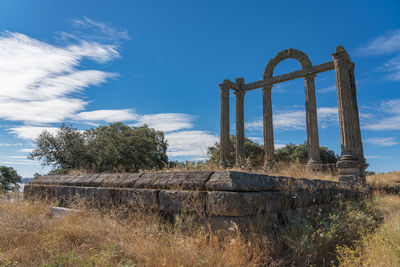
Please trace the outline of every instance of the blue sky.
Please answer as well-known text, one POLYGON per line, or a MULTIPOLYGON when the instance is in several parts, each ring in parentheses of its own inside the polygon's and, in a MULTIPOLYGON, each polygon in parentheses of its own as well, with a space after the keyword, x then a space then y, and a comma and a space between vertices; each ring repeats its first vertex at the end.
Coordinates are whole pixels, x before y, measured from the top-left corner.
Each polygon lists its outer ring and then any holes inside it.
MULTIPOLYGON (((381 172, 400 170, 400 1, 98 1, 41 1, 0 0, 0 164, 14 167, 23 177, 31 177, 35 172, 44 173, 49 169, 40 167, 40 162, 26 159, 27 154, 34 148, 34 138, 45 129, 53 133, 63 122, 84 129, 120 120, 132 126, 145 124, 165 132, 169 145, 168 154, 170 159, 187 160, 206 159, 206 147, 219 140, 220 100, 219 84, 225 79, 245 78, 245 82, 260 80, 266 65, 279 51, 289 48, 299 49, 307 54, 314 65, 330 61, 337 45, 344 45, 356 66, 355 71, 364 151, 371 170, 381 172)), ((306 139, 304 104, 304 86, 302 78, 274 86, 272 95, 275 143, 277 147, 290 143, 303 143, 306 139)), ((316 81, 320 144, 340 153, 340 144, 334 71, 318 74, 316 81)), ((245 95, 246 136, 258 142, 262 142, 262 105, 261 90, 254 90, 245 95)), ((294 60, 286 60, 278 65, 273 74, 281 74, 300 69, 300 64, 294 60)), ((231 96, 231 127, 234 134, 235 98, 231 96)))

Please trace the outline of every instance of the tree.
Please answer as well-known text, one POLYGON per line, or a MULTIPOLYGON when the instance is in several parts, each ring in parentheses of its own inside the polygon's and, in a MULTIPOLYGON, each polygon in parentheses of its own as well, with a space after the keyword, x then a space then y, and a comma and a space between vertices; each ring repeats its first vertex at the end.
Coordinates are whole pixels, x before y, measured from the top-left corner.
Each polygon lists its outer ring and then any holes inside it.
POLYGON ((19 187, 18 183, 21 182, 21 176, 17 174, 17 173, 12 167, 0 166, 0 193, 4 193, 9 191, 12 190, 17 190, 19 187))
POLYGON ((53 173, 62 173, 74 169, 92 172, 136 172, 142 169, 160 169, 168 164, 168 158, 166 154, 167 147, 167 143, 162 132, 152 129, 146 126, 132 128, 120 122, 109 125, 82 131, 66 126, 61 127, 57 134, 53 135, 45 131, 35 140, 37 148, 29 155, 29 158, 43 160, 43 165, 49 165, 53 166, 53 173))
MULTIPOLYGON (((290 143, 281 148, 275 150, 275 160, 278 162, 296 162, 304 164, 308 162, 308 147, 306 141, 304 144, 298 145, 290 143)), ((255 167, 259 167, 263 165, 264 151, 263 146, 256 143, 245 137, 245 156, 246 160, 250 166, 255 167)), ((326 164, 329 163, 336 163, 337 158, 332 150, 329 150, 325 147, 320 147, 320 155, 322 163, 326 164)), ((221 144, 217 143, 213 146, 208 148, 208 154, 210 157, 209 161, 214 163, 218 163, 220 158, 220 145, 221 144)), ((236 136, 231 134, 230 139, 231 143, 230 150, 230 161, 233 166, 235 164, 236 154, 236 136)))
MULTIPOLYGON (((296 162, 305 164, 308 160, 308 147, 306 142, 302 144, 297 145, 290 143, 281 148, 277 149, 275 152, 275 157, 276 161, 281 162, 296 162)), ((326 147, 320 147, 320 156, 322 163, 326 164, 333 163, 337 163, 337 158, 334 153, 334 151, 330 150, 326 147)))
MULTIPOLYGON (((264 151, 262 146, 245 137, 244 148, 245 146, 245 158, 249 165, 253 167, 261 166, 263 163, 264 151)), ((208 151, 207 153, 210 157, 209 162, 219 163, 220 159, 220 144, 215 142, 215 145, 211 147, 208 147, 208 151)), ((230 161, 233 166, 236 162, 236 135, 230 135, 230 161)))

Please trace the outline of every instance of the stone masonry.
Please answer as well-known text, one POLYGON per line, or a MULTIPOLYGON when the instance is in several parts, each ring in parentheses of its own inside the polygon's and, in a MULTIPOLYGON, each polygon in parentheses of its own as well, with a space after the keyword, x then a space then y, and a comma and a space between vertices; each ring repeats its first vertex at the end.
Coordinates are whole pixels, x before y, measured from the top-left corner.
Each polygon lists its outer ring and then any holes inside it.
POLYGON ((97 206, 111 207, 124 206, 133 209, 141 207, 165 214, 176 214, 184 211, 196 214, 202 214, 208 218, 215 229, 224 228, 231 222, 247 225, 256 221, 260 222, 264 225, 275 224, 280 224, 290 221, 293 216, 313 207, 333 206, 338 200, 353 199, 357 198, 361 193, 346 183, 281 177, 230 171, 214 172, 182 172, 102 174, 47 176, 37 178, 24 187, 24 194, 26 199, 40 199, 57 200, 62 206, 67 207, 74 200, 78 198, 93 203, 97 206))

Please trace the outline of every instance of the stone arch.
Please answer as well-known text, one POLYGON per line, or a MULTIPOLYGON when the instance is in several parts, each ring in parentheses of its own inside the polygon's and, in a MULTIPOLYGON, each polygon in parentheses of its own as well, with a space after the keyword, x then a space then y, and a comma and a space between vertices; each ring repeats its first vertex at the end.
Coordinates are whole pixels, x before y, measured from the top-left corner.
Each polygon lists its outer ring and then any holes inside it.
POLYGON ((274 58, 270 60, 266 67, 263 75, 263 79, 265 79, 272 78, 274 69, 280 62, 286 59, 290 58, 298 60, 302 67, 302 70, 311 70, 312 66, 312 64, 310 60, 307 55, 303 52, 299 50, 291 48, 289 48, 278 53, 274 58))
MULTIPOLYGON (((281 61, 289 58, 296 59, 301 65, 302 71, 309 73, 303 76, 305 87, 305 94, 307 137, 309 158, 308 163, 310 165, 320 165, 321 163, 319 152, 319 144, 318 129, 316 108, 315 87, 314 82, 315 74, 312 73, 312 64, 309 58, 304 52, 290 48, 291 49, 284 50, 278 53, 274 58, 270 60, 265 69, 263 77, 264 80, 272 78, 274 69, 281 61)), ((270 84, 263 87, 263 109, 264 131, 264 140, 265 166, 267 167, 274 164, 274 144, 272 116, 271 94, 272 84, 270 84)))

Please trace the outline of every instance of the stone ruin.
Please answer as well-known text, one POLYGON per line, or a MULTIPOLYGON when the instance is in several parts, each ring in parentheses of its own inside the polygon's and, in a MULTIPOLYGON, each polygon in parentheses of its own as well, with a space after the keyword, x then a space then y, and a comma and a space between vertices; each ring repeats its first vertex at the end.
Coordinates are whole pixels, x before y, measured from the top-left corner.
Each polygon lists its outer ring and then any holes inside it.
POLYGON ((147 172, 141 173, 62 175, 38 177, 24 187, 24 195, 26 199, 45 199, 58 202, 62 206, 68 207, 75 199, 81 199, 100 207, 116 207, 123 206, 132 210, 143 208, 174 218, 174 215, 184 212, 201 215, 208 219, 214 229, 226 229, 227 223, 234 222, 242 226, 247 226, 256 222, 265 225, 279 225, 289 222, 296 216, 302 216, 313 208, 329 208, 339 201, 359 198, 365 191, 361 185, 365 182, 364 171, 367 165, 363 156, 354 78, 354 64, 342 46, 339 46, 333 54, 334 61, 314 66, 303 52, 293 49, 284 50, 268 63, 262 81, 245 84, 243 78, 236 79, 236 83, 226 80, 221 85, 221 164, 229 167, 229 90, 234 89, 236 97, 237 159, 238 164, 244 160, 244 140, 243 99, 246 91, 261 87, 263 91, 263 99, 265 163, 266 167, 274 165, 274 147, 272 123, 271 91, 273 84, 301 77, 305 79, 306 96, 307 130, 309 149, 309 166, 316 168, 320 167, 318 133, 314 81, 316 73, 335 69, 337 85, 342 154, 337 164, 339 172, 339 182, 281 177, 232 171, 174 172, 147 172), (299 59, 303 70, 273 77, 273 69, 278 63, 287 58, 299 59))
POLYGON ((212 172, 204 171, 202 172, 180 172, 105 174, 70 175, 56 176, 45 176, 37 178, 24 187, 24 194, 26 199, 44 199, 57 202, 62 206, 67 206, 76 199, 81 199, 97 207, 125 207, 132 210, 143 208, 173 218, 177 214, 185 213, 199 215, 207 219, 213 229, 226 229, 232 221, 242 228, 255 223, 267 226, 272 225, 281 225, 289 222, 297 216, 305 215, 313 208, 326 209, 342 200, 359 198, 362 192, 345 183, 328 181, 281 177, 230 171, 212 172))
POLYGON ((258 88, 262 88, 263 96, 263 123, 264 145, 264 168, 270 168, 275 164, 274 155, 274 142, 271 91, 274 84, 303 77, 305 86, 305 101, 308 151, 309 159, 307 165, 314 170, 321 170, 323 166, 320 159, 316 101, 314 81, 316 74, 335 69, 338 107, 341 142, 341 155, 339 160, 336 164, 340 181, 352 183, 365 183, 365 170, 368 165, 363 155, 359 118, 356 94, 356 86, 354 72, 355 65, 350 58, 343 46, 338 46, 332 55, 333 61, 313 66, 310 60, 306 54, 296 49, 289 49, 279 52, 266 66, 262 80, 245 84, 244 78, 237 78, 235 83, 226 79, 220 86, 221 90, 221 120, 220 141, 221 147, 220 164, 226 167, 230 167, 230 133, 229 92, 232 88, 236 97, 236 163, 240 166, 244 160, 244 96, 246 92, 258 88), (282 61, 289 58, 295 59, 301 63, 301 70, 273 77, 274 68, 282 61))

